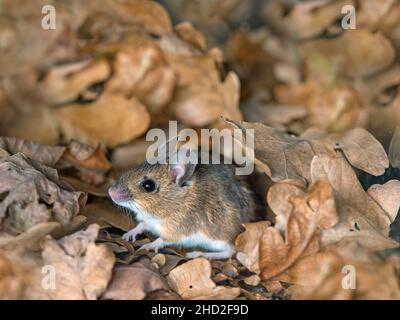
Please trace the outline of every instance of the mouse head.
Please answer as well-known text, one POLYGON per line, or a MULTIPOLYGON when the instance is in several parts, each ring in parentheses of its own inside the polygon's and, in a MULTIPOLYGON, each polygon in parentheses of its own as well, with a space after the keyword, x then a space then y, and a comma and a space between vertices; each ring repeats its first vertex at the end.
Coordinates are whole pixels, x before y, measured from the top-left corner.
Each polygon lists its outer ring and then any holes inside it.
POLYGON ((127 172, 112 186, 108 190, 110 197, 116 204, 136 213, 145 213, 159 217, 164 217, 180 211, 180 208, 184 207, 188 195, 193 194, 195 187, 194 174, 197 164, 188 162, 186 158, 179 154, 173 164, 150 164, 146 162, 127 172))

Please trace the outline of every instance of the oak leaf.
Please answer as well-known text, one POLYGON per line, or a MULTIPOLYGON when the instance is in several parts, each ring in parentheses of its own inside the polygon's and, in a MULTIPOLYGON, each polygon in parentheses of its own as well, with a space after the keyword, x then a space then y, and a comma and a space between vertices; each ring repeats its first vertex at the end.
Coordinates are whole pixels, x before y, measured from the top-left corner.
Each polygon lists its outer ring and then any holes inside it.
POLYGON ((49 295, 51 299, 61 299, 65 300, 74 299, 87 299, 91 300, 99 298, 106 289, 111 276, 115 258, 108 248, 104 244, 96 245, 95 242, 99 229, 97 225, 93 224, 86 229, 65 237, 57 241, 49 237, 44 240, 42 246, 43 250, 42 255, 44 263, 53 266, 56 272, 56 286, 55 290, 50 290, 49 295))
POLYGON ((217 286, 211 279, 211 265, 209 261, 203 258, 196 258, 181 265, 172 270, 167 277, 168 282, 170 287, 184 299, 197 299, 195 300, 204 299, 233 299, 240 295, 240 288, 232 288, 221 286, 217 286))

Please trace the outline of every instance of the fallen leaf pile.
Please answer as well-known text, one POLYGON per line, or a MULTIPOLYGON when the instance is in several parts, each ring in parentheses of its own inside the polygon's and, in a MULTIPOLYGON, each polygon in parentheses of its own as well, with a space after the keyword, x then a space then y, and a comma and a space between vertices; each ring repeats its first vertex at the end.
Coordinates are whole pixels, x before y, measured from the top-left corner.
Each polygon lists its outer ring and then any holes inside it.
POLYGON ((400 38, 400 2, 388 0, 241 1, 237 0, 161 1, 136 0, 68 1, 51 1, 56 10, 56 29, 45 30, 40 26, 42 1, 34 0, 21 7, 11 0, 4 0, 0 7, 0 299, 163 299, 400 299, 399 221, 400 197, 400 68, 398 59, 400 38), (260 220, 244 224, 244 231, 235 239, 236 255, 226 260, 188 259, 180 248, 164 248, 157 253, 138 249, 153 239, 145 234, 134 243, 123 240, 122 235, 136 225, 134 219, 114 206, 106 190, 125 169, 143 161, 149 143, 144 136, 152 128, 168 129, 168 120, 178 120, 180 128, 254 129, 255 172, 249 178, 250 186, 260 199, 260 220), (356 7, 356 29, 341 28, 344 4, 356 7))
MULTIPOLYGON (((0 31, 11 43, 2 60, 2 98, 0 102, 2 113, 1 134, 32 140, 39 143, 57 143, 74 139, 95 146, 100 143, 112 148, 131 142, 154 126, 165 126, 170 118, 178 119, 186 126, 215 126, 221 114, 240 121, 241 115, 238 110, 239 82, 234 72, 224 75, 222 71, 223 53, 217 49, 207 50, 204 36, 189 23, 182 23, 173 27, 165 9, 155 2, 138 0, 123 2, 107 0, 99 7, 96 1, 73 1, 67 4, 62 1, 56 1, 57 17, 61 22, 54 32, 47 32, 39 28, 30 28, 30 32, 17 34, 12 22, 24 13, 13 11, 14 1, 5 1, 2 5, 7 13, 5 26, 0 31), (13 59, 16 50, 24 50, 25 42, 32 43, 32 38, 46 46, 29 46, 30 55, 21 61, 13 59), (27 95, 18 94, 22 89, 27 95)), ((40 18, 40 11, 32 9, 40 6, 40 1, 33 1, 27 9, 37 13, 22 24, 28 24, 40 18)), ((27 26, 18 24, 22 28, 27 26)))

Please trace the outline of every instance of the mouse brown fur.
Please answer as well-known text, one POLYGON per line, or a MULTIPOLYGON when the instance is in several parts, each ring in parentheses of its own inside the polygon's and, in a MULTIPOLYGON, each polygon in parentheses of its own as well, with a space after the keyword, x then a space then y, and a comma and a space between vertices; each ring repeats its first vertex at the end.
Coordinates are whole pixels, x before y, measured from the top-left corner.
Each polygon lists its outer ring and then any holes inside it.
POLYGON ((144 248, 156 250, 161 247, 168 246, 179 246, 189 248, 199 248, 207 252, 198 251, 192 252, 189 256, 204 256, 210 258, 227 258, 235 252, 233 243, 236 237, 242 230, 242 223, 249 221, 255 209, 254 199, 252 193, 243 179, 235 174, 233 165, 221 164, 183 164, 179 163, 175 165, 159 164, 151 164, 145 162, 137 167, 125 173, 109 191, 112 200, 118 205, 127 209, 134 214, 139 223, 138 227, 127 233, 124 237, 134 241, 137 234, 147 231, 159 238, 144 248))

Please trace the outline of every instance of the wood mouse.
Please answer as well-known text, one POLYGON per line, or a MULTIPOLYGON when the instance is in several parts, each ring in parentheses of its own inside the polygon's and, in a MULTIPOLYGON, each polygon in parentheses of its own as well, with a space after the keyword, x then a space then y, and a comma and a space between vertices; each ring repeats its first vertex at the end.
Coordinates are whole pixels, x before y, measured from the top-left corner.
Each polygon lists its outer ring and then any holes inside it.
POLYGON ((200 164, 186 163, 179 158, 175 164, 150 164, 146 161, 137 167, 123 174, 120 178, 108 191, 113 202, 133 214, 138 222, 137 226, 123 235, 124 240, 135 241, 138 234, 149 232, 158 238, 154 241, 146 244, 140 248, 157 251, 161 248, 169 246, 191 249, 198 248, 205 251, 194 251, 187 253, 187 257, 192 258, 201 256, 211 259, 223 259, 230 258, 235 252, 234 241, 236 237, 242 230, 242 223, 249 221, 255 209, 255 203, 252 192, 248 189, 245 181, 239 176, 235 176, 234 165, 224 164, 200 164))

